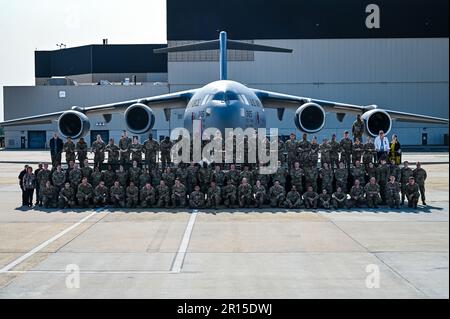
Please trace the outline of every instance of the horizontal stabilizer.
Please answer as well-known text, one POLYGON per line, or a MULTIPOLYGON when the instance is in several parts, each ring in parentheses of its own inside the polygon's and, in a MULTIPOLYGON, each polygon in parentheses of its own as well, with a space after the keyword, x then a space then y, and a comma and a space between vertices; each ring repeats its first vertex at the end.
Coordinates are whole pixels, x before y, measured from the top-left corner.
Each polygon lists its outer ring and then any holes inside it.
MULTIPOLYGON (((205 41, 197 43, 185 45, 156 49, 155 48, 154 53, 169 53, 176 52, 195 51, 212 50, 216 50, 220 49, 220 40, 212 40, 210 41, 205 41)), ((269 52, 291 53, 294 51, 290 49, 261 45, 233 40, 227 40, 227 49, 232 50, 258 51, 269 52)))

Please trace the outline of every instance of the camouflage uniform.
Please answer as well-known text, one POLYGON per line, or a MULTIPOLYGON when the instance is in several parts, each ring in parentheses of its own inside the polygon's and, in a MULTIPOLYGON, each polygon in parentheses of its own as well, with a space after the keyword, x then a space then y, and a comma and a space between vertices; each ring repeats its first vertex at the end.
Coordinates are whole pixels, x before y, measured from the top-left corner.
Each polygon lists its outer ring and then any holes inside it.
POLYGON ((93 174, 93 169, 89 166, 83 166, 85 167, 81 168, 82 174, 82 176, 87 178, 89 183, 91 183, 92 179, 91 181, 92 172, 93 174))
POLYGON ((224 200, 224 203, 226 207, 233 207, 236 201, 236 187, 234 184, 230 183, 223 187, 222 192, 222 196, 224 200))
POLYGON ((385 164, 380 164, 377 168, 377 181, 380 187, 381 200, 383 204, 384 203, 386 202, 386 184, 389 180, 389 166, 386 162, 385 164))
POLYGON ((319 206, 320 207, 325 209, 329 209, 331 206, 331 197, 329 193, 323 194, 322 192, 319 196, 319 202, 318 200, 319 206))
MULTIPOLYGON (((144 187, 146 184, 147 183, 151 182, 151 178, 150 174, 146 171, 144 169, 139 176, 139 178, 138 183, 135 183, 135 185, 136 185, 140 188, 144 187)), ((166 184, 167 186, 167 183, 166 184)))
POLYGON ((280 208, 284 206, 285 195, 285 191, 284 187, 280 184, 279 186, 273 185, 269 190, 269 195, 270 203, 271 207, 278 207, 280 208))
POLYGON ((331 204, 334 210, 335 209, 342 208, 346 208, 347 206, 347 194, 344 192, 340 192, 340 193, 336 191, 332 195, 331 204))
POLYGON ((332 194, 333 187, 334 173, 333 169, 329 167, 327 168, 321 168, 319 172, 320 176, 322 180, 322 189, 326 189, 328 194, 332 194))
POLYGON ((321 163, 323 166, 323 163, 329 163, 327 164, 331 165, 331 145, 328 143, 323 143, 319 146, 319 150, 321 155, 321 163))
POLYGON ((48 187, 44 187, 41 192, 42 196, 42 204, 43 204, 45 208, 54 207, 56 206, 56 204, 57 188, 51 185, 48 187))
POLYGON ((310 153, 311 149, 311 143, 306 139, 301 139, 297 144, 297 148, 298 160, 300 163, 300 164, 302 167, 309 166, 309 161, 308 157, 310 153))
POLYGON ((63 209, 67 207, 71 208, 75 207, 76 203, 75 202, 75 192, 74 190, 70 185, 68 189, 64 187, 60 190, 58 200, 58 208, 63 209))
POLYGON ((91 149, 93 153, 94 151, 94 167, 99 167, 101 170, 101 163, 102 165, 105 159, 105 152, 106 144, 103 142, 98 141, 94 141, 92 144, 91 149))
POLYGON ((249 207, 252 203, 252 187, 251 185, 247 183, 247 184, 244 185, 244 184, 239 185, 238 189, 238 193, 239 203, 240 207, 249 207))
POLYGON ((72 169, 69 173, 69 174, 68 178, 71 185, 74 189, 78 189, 78 186, 81 182, 83 175, 81 170, 79 169, 72 169))
POLYGON ((311 186, 312 186, 314 191, 317 191, 317 185, 318 171, 316 167, 306 167, 305 170, 305 184, 307 188, 309 184, 311 186))
MULTIPOLYGON (((282 140, 278 140, 278 159, 283 165, 286 161, 285 156, 285 145, 283 141, 282 140)), ((270 150, 270 147, 269 148, 270 150)))
POLYGON ((287 152, 287 157, 288 167, 292 167, 293 166, 295 161, 297 161, 297 142, 298 141, 289 139, 285 143, 285 149, 287 152))
POLYGON ((370 165, 366 166, 365 169, 366 181, 368 181, 373 177, 377 178, 377 168, 374 166, 370 167, 370 165))
POLYGON ((286 179, 287 173, 285 168, 283 167, 278 167, 277 171, 276 172, 273 176, 273 181, 279 180, 280 185, 284 187, 286 183, 286 179))
POLYGON ((270 179, 270 175, 266 174, 261 174, 259 173, 259 169, 256 169, 255 172, 253 179, 254 183, 252 184, 256 184, 257 179, 258 180, 260 181, 262 186, 264 186, 267 190, 267 188, 269 184, 270 179))
POLYGON ((156 192, 154 187, 152 187, 148 189, 145 187, 143 187, 140 192, 141 206, 143 208, 153 207, 155 205, 156 201, 156 192))
POLYGON ((133 167, 130 167, 128 171, 129 175, 129 179, 131 183, 131 180, 135 185, 139 185, 139 178, 141 174, 141 168, 132 166, 133 167))
POLYGON ((159 185, 161 180, 162 180, 161 175, 161 173, 159 169, 155 168, 155 169, 151 171, 151 184, 154 185, 159 185))
POLYGON ((418 184, 419 189, 421 197, 422 202, 425 203, 426 198, 425 195, 425 181, 427 177, 427 175, 426 171, 422 168, 417 168, 413 170, 413 175, 415 179, 416 184, 418 184))
POLYGON ((366 201, 369 208, 374 208, 372 207, 378 208, 378 204, 381 202, 380 193, 380 185, 376 184, 367 183, 365 187, 366 201))
POLYGON ((120 185, 125 188, 128 184, 128 172, 124 170, 122 171, 118 170, 116 173, 116 180, 118 180, 120 185))
POLYGON ((105 186, 109 188, 113 186, 114 182, 115 182, 116 176, 115 172, 112 170, 107 170, 103 172, 103 177, 105 184, 105 186))
POLYGON ((78 187, 76 195, 78 202, 80 206, 84 207, 88 206, 90 202, 93 198, 93 189, 91 184, 87 183, 86 185, 82 184, 79 184, 78 187))
POLYGON ((342 140, 341 138, 340 144, 342 151, 341 156, 341 160, 345 165, 348 168, 351 162, 351 156, 353 145, 353 143, 351 139, 349 138, 343 138, 342 140))
POLYGON ((138 204, 139 206, 139 189, 138 187, 134 185, 132 187, 131 185, 126 188, 126 206, 129 208, 135 208, 138 204))
POLYGON ((240 174, 240 180, 242 181, 243 178, 246 178, 248 183, 248 184, 253 185, 254 181, 253 180, 253 174, 250 170, 246 170, 244 169, 240 174))
POLYGON ((291 185, 296 186, 296 190, 300 193, 303 193, 303 181, 304 171, 300 168, 296 169, 294 167, 291 171, 290 175, 291 179, 291 185))
POLYGON ((353 181, 359 180, 360 182, 360 183, 364 184, 365 182, 365 170, 363 166, 361 164, 360 166, 356 166, 351 169, 351 173, 353 178, 353 181))
POLYGON ((292 190, 287 193, 284 205, 285 208, 293 209, 301 208, 303 205, 302 197, 299 192, 295 190, 292 190))
POLYGON ((365 187, 359 186, 360 187, 353 186, 352 187, 349 194, 350 195, 350 199, 348 201, 348 208, 352 208, 356 206, 358 208, 359 208, 364 205, 365 205, 364 188, 365 187))
POLYGON ((205 198, 204 194, 200 191, 198 191, 194 190, 190 195, 189 200, 190 208, 194 209, 203 208, 205 204, 205 198))
POLYGON ((158 153, 160 149, 160 146, 158 142, 152 139, 148 139, 144 144, 143 147, 143 151, 145 155, 145 159, 149 169, 154 169, 156 166, 156 158, 158 153))
POLYGON ((240 184, 240 173, 237 169, 233 170, 230 169, 227 173, 226 175, 227 179, 232 181, 232 184, 236 186, 240 184))
POLYGON ((401 180, 401 170, 399 166, 394 164, 390 164, 389 167, 389 175, 391 176, 395 176, 396 179, 395 180, 396 182, 400 182, 401 180))
POLYGON ((223 187, 225 184, 225 173, 221 170, 217 171, 213 171, 212 175, 212 179, 210 179, 215 181, 217 186, 219 187, 223 187))
MULTIPOLYGON (((40 190, 44 188, 47 181, 50 180, 50 179, 52 175, 51 171, 47 169, 42 169, 42 170, 38 172, 37 177, 36 175, 37 184, 40 190)), ((39 199, 38 199, 40 202, 42 197, 39 191, 39 199)), ((65 175, 64 176, 65 178, 65 175)))
POLYGON ((337 187, 341 187, 342 188, 342 192, 345 193, 347 192, 348 174, 348 169, 344 168, 339 168, 335 170, 336 189, 337 187))
POLYGON ((319 155, 319 148, 320 148, 319 144, 315 143, 311 143, 311 149, 309 154, 307 154, 307 158, 308 166, 312 167, 313 168, 317 168, 319 155))
POLYGON ((266 190, 265 186, 261 183, 259 187, 255 185, 253 188, 253 192, 255 201, 255 206, 259 208, 264 204, 266 196, 266 190))
POLYGON ((176 184, 172 187, 172 203, 174 207, 185 207, 186 203, 186 188, 181 182, 178 187, 176 184))
MULTIPOLYGON (((53 185, 56 189, 59 194, 59 191, 64 185, 66 181, 66 173, 63 171, 62 170, 58 172, 56 169, 52 174, 51 177, 52 183, 53 185)), ((42 188, 46 187, 45 186, 45 183, 44 185, 42 188)), ((76 189, 75 187, 74 189, 76 189)), ((76 186, 77 188, 77 185, 76 186)))
POLYGON ((84 167, 84 162, 87 158, 88 146, 86 142, 78 141, 76 145, 77 156, 78 158, 79 164, 81 168, 84 167))
POLYGON ((356 119, 358 120, 355 120, 352 126, 352 133, 355 141, 357 137, 361 142, 362 140, 362 138, 365 128, 364 122, 360 119, 361 120, 356 119))
POLYGON ((142 144, 138 143, 131 143, 130 148, 131 156, 131 160, 132 162, 135 161, 140 165, 142 161, 142 154, 143 148, 142 144))
POLYGON ((166 172, 162 173, 162 177, 161 175, 162 180, 164 180, 166 185, 169 187, 169 190, 173 190, 172 189, 175 183, 175 175, 171 170, 170 172, 166 172))
POLYGON ((97 206, 101 205, 102 206, 107 204, 108 203, 109 195, 108 188, 105 186, 97 185, 94 190, 94 197, 93 201, 95 206, 97 206))
POLYGON ((94 187, 94 189, 98 186, 103 179, 103 173, 99 171, 94 171, 93 173, 92 171, 91 179, 92 183, 92 187, 94 187))
POLYGON ((113 185, 110 189, 110 200, 114 207, 124 207, 125 205, 124 197, 125 197, 124 191, 123 187, 119 185, 117 186, 113 185))
POLYGON ((114 168, 118 165, 119 161, 119 148, 117 145, 113 144, 108 144, 105 149, 106 152, 108 152, 108 164, 112 165, 114 168))
POLYGON ((342 149, 340 143, 335 140, 331 140, 333 141, 330 141, 331 150, 330 151, 330 159, 332 167, 336 167, 337 168, 339 164, 339 155, 342 149))
POLYGON ((201 190, 204 194, 207 190, 209 184, 210 186, 211 179, 212 173, 211 175, 211 170, 207 167, 200 167, 200 169, 198 171, 198 181, 201 188, 201 190))
POLYGON ((354 143, 352 147, 352 162, 355 166, 356 161, 361 161, 362 156, 364 152, 364 145, 361 143, 354 143))
POLYGON ((317 207, 319 196, 315 191, 308 191, 303 194, 303 199, 305 203, 306 208, 311 208, 316 209, 317 207))
POLYGON ((71 161, 75 162, 75 149, 76 147, 72 140, 71 142, 67 141, 69 142, 64 143, 63 150, 65 152, 65 156, 67 164, 71 161))
POLYGON ((187 177, 187 181, 186 185, 187 187, 187 191, 189 194, 193 191, 195 186, 197 183, 198 170, 198 166, 194 165, 191 165, 186 168, 187 177))
POLYGON ((375 148, 375 146, 373 142, 368 142, 364 144, 363 163, 366 167, 369 163, 373 163, 374 155, 376 153, 375 148))
POLYGON ((221 191, 220 187, 216 185, 213 189, 213 187, 209 187, 207 194, 207 207, 217 209, 221 202, 221 191))
POLYGON ((172 141, 163 140, 160 145, 161 155, 161 161, 163 169, 168 165, 170 165, 171 161, 171 150, 173 145, 172 141))
POLYGON ((413 176, 413 170, 409 167, 402 167, 401 172, 401 177, 400 181, 401 185, 401 190, 402 197, 401 199, 403 205, 405 198, 406 186, 409 180, 409 177, 413 176))
POLYGON ((386 193, 385 195, 387 203, 388 204, 390 208, 399 208, 400 202, 400 195, 401 187, 400 183, 396 182, 393 183, 389 181, 386 185, 386 193))
POLYGON ((168 207, 170 204, 170 191, 168 186, 166 185, 158 185, 156 188, 157 196, 158 198, 157 207, 163 208, 164 207, 168 207))
POLYGON ((414 185, 407 184, 409 185, 406 185, 405 194, 407 198, 409 207, 417 208, 417 204, 419 199, 420 194, 419 191, 419 185, 416 183, 412 184, 414 185))
POLYGON ((175 177, 179 180, 181 184, 186 185, 187 179, 187 170, 182 166, 178 166, 175 172, 175 177))
POLYGON ((128 165, 130 161, 130 147, 132 142, 130 138, 128 137, 123 136, 119 141, 119 147, 120 159, 120 163, 123 165, 128 165))

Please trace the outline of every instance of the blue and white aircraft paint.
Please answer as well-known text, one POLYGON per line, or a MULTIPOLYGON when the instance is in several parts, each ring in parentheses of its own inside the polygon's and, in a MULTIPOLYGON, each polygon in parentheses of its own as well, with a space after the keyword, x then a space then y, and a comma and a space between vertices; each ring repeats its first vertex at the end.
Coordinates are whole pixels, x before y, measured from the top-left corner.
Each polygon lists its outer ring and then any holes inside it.
POLYGON ((293 50, 241 42, 227 39, 227 33, 222 31, 218 40, 206 41, 188 45, 156 49, 154 53, 166 53, 175 52, 220 49, 220 80, 208 84, 201 88, 109 104, 86 107, 73 106, 70 110, 11 120, 0 123, 1 126, 10 126, 40 124, 48 124, 57 119, 58 131, 65 137, 79 138, 85 136, 90 129, 89 115, 99 114, 104 116, 105 121, 110 122, 112 113, 123 112, 128 130, 135 134, 142 134, 150 131, 155 123, 154 109, 164 109, 166 119, 170 119, 170 110, 176 108, 185 108, 184 121, 184 128, 192 133, 194 120, 200 120, 202 129, 211 128, 217 128, 223 135, 226 128, 240 128, 244 131, 249 128, 266 128, 265 108, 276 108, 278 117, 281 121, 286 108, 296 110, 294 120, 296 127, 301 131, 308 133, 314 133, 319 131, 325 126, 326 112, 333 112, 337 114, 338 120, 342 121, 346 114, 360 114, 365 124, 366 133, 371 136, 376 136, 382 129, 387 135, 392 127, 392 120, 398 121, 443 124, 448 124, 448 119, 381 109, 374 105, 355 105, 315 99, 307 97, 290 95, 250 88, 238 82, 227 79, 227 49, 291 53, 293 50))

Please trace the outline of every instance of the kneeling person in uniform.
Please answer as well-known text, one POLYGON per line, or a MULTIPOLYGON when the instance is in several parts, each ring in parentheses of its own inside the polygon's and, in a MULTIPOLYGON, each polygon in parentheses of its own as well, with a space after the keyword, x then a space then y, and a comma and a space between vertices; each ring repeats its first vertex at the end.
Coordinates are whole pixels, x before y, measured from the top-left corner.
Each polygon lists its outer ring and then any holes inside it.
POLYGON ((79 205, 84 208, 88 207, 93 197, 93 190, 92 185, 88 183, 88 181, 86 177, 82 178, 82 182, 78 187, 77 193, 76 195, 79 205))
POLYGON ((332 207, 335 209, 342 208, 346 208, 347 206, 347 194, 343 192, 341 187, 337 187, 337 191, 332 194, 332 207))
POLYGON ((394 208, 399 209, 400 207, 400 200, 401 184, 396 181, 396 177, 392 174, 389 181, 386 185, 386 201, 390 208, 394 208))
POLYGON ((110 190, 110 198, 112 205, 116 208, 120 207, 121 208, 125 206, 124 197, 124 192, 123 188, 120 184, 119 181, 115 181, 113 185, 110 190))
POLYGON ((305 204, 306 208, 310 208, 317 209, 317 205, 319 196, 313 189, 313 186, 308 186, 307 189, 307 193, 306 191, 303 195, 303 197, 305 204))
POLYGON ((205 203, 205 198, 204 194, 200 191, 200 186, 196 184, 195 189, 190 195, 189 200, 190 208, 195 209, 203 208, 205 203))
POLYGON ((156 192, 154 188, 151 184, 152 183, 147 182, 145 186, 141 189, 140 197, 141 201, 141 207, 144 208, 150 208, 154 206, 156 202, 156 192))
POLYGON ((181 183, 179 179, 178 178, 175 180, 175 184, 172 188, 172 203, 174 207, 181 207, 181 208, 185 207, 186 195, 186 190, 185 186, 181 183))
POLYGON ((100 181, 100 183, 95 187, 94 192, 94 206, 98 207, 99 206, 104 207, 108 202, 108 197, 109 199, 108 193, 108 189, 105 185, 104 181, 100 181))
POLYGON ((302 198, 300 194, 297 190, 297 186, 293 185, 290 191, 287 193, 285 203, 285 207, 290 209, 295 208, 300 208, 303 204, 302 198))
POLYGON ((417 209, 417 205, 419 198, 420 194, 419 189, 419 185, 415 182, 415 178, 411 176, 409 179, 408 183, 406 186, 405 194, 408 201, 408 207, 412 208, 417 209))
POLYGON ((67 207, 71 208, 75 207, 76 203, 75 202, 75 193, 69 182, 66 182, 65 185, 60 191, 58 199, 58 204, 59 208, 63 209, 67 207))
POLYGON ((131 181, 129 185, 126 189, 126 200, 127 208, 135 208, 138 204, 139 206, 139 188, 131 181))
POLYGON ((331 206, 331 195, 329 194, 328 193, 326 189, 323 189, 321 194, 319 196, 319 207, 326 209, 329 209, 331 206))

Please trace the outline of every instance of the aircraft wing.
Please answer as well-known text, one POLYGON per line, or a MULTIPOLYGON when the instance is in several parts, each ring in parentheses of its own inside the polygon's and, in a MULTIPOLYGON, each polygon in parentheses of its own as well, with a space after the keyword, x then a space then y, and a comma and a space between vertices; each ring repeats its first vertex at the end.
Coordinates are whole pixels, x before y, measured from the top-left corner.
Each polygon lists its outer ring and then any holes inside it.
MULTIPOLYGON (((81 107, 75 106, 70 109, 81 112, 87 115, 96 115, 94 114, 106 115, 125 111, 128 107, 136 103, 140 103, 145 104, 154 109, 163 109, 166 111, 175 108, 182 108, 186 106, 190 99, 195 94, 196 89, 192 90, 182 91, 156 96, 148 97, 137 99, 113 103, 93 106, 85 107, 81 107)), ((0 126, 14 126, 25 125, 46 124, 50 124, 65 112, 67 111, 62 111, 16 119, 0 122, 0 126)))
MULTIPOLYGON (((265 108, 275 108, 280 110, 288 108, 296 109, 303 104, 308 103, 315 103, 323 107, 326 112, 333 112, 341 115, 340 121, 345 114, 361 114, 374 109, 378 109, 377 105, 371 105, 363 106, 316 99, 285 94, 257 89, 251 89, 259 98, 265 108)), ((401 122, 412 122, 436 124, 448 124, 449 120, 447 119, 417 114, 381 109, 386 112, 387 112, 392 119, 401 122)))

